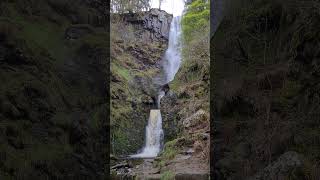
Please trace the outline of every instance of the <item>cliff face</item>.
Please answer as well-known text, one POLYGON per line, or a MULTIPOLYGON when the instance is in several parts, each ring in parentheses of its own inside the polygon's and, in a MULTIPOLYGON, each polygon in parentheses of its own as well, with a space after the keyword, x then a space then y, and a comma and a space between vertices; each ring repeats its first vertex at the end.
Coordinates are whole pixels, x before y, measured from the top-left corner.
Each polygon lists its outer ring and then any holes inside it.
POLYGON ((106 132, 106 109, 109 104, 106 99, 107 88, 105 77, 107 77, 108 35, 102 28, 106 24, 102 8, 103 4, 99 1, 82 1, 72 0, 67 2, 47 0, 43 1, 33 0, 31 1, 1 1, 0 9, 0 78, 3 82, 0 88, 0 152, 1 156, 0 169, 0 179, 104 179, 104 172, 107 137, 106 132))
POLYGON ((159 88, 154 82, 154 78, 158 77, 161 72, 161 61, 163 54, 167 48, 170 25, 173 16, 153 8, 149 12, 144 12, 133 14, 112 15, 111 48, 111 103, 111 137, 112 153, 119 155, 126 155, 135 153, 144 146, 145 128, 149 114, 150 109, 154 107, 157 94, 159 88))
POLYGON ((124 16, 126 21, 139 27, 140 31, 143 31, 143 33, 139 33, 138 38, 145 41, 145 42, 156 41, 168 40, 169 38, 170 25, 172 20, 172 15, 169 14, 162 10, 156 9, 152 9, 148 12, 142 12, 133 14, 125 14, 124 16))
POLYGON ((214 167, 216 178, 221 179, 243 179, 247 178, 258 179, 317 179, 319 166, 318 162, 320 145, 319 136, 319 49, 319 9, 311 2, 302 3, 287 1, 258 1, 254 3, 247 1, 241 1, 222 21, 211 42, 211 54, 214 59, 213 64, 214 69, 213 76, 215 86, 212 94, 214 120, 210 129, 214 130, 213 149, 214 167))

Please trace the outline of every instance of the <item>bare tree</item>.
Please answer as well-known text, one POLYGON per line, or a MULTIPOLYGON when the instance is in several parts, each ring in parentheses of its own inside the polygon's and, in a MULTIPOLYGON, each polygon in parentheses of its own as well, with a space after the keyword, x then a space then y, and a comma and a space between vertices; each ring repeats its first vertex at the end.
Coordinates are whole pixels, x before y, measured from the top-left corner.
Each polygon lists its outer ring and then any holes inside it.
POLYGON ((115 0, 111 0, 111 11, 114 13, 119 13, 134 12, 145 11, 149 10, 150 6, 150 0, 115 0))

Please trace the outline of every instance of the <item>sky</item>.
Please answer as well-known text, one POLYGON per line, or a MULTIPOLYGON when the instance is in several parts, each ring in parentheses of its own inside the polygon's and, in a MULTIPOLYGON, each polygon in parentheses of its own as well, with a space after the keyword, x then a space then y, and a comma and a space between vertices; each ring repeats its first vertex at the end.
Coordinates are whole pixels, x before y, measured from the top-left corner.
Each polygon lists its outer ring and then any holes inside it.
MULTIPOLYGON (((162 4, 161 5, 161 10, 165 10, 167 13, 172 14, 174 15, 172 16, 178 16, 182 15, 182 12, 184 8, 184 0, 163 0, 162 4)), ((151 0, 151 8, 159 8, 159 0, 151 0)))

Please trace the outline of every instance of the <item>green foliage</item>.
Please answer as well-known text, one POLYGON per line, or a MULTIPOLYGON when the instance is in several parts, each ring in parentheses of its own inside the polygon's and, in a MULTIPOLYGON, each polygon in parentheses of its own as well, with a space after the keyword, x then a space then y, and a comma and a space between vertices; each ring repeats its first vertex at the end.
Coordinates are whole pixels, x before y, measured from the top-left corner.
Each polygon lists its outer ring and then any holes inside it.
MULTIPOLYGON (((209 19, 210 11, 209 9, 210 5, 209 1, 201 0, 195 0, 187 5, 186 13, 182 18, 182 36, 183 34, 182 43, 182 63, 180 68, 172 84, 172 89, 180 94, 188 94, 188 97, 184 99, 184 103, 189 105, 190 109, 195 109, 195 105, 194 101, 201 101, 201 108, 205 109, 209 109, 207 101, 208 101, 209 89, 209 69, 210 65, 209 54, 209 19)), ((182 95, 180 98, 183 99, 182 95)))
POLYGON ((174 180, 175 178, 175 176, 173 172, 169 170, 170 171, 165 171, 165 172, 161 174, 161 178, 159 179, 164 180, 174 180))
POLYGON ((192 37, 194 33, 200 29, 202 30, 208 27, 209 26, 210 12, 209 8, 210 6, 210 1, 202 0, 196 0, 191 3, 191 4, 187 6, 185 15, 183 16, 182 21, 183 38, 186 43, 187 43, 194 37, 192 37))

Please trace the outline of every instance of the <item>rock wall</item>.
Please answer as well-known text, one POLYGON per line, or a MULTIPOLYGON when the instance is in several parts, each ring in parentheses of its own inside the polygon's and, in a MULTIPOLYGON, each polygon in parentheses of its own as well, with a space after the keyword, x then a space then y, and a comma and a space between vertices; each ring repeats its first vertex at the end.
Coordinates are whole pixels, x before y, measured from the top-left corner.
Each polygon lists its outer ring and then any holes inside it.
POLYGON ((127 155, 135 153, 144 146, 145 131, 150 109, 156 107, 156 99, 159 87, 154 83, 154 79, 161 74, 161 62, 163 54, 167 48, 170 25, 172 16, 163 11, 152 9, 148 12, 132 14, 112 15, 111 48, 111 100, 112 104, 111 109, 111 122, 112 150, 115 155, 127 155))
POLYGON ((143 33, 140 34, 140 38, 144 40, 159 40, 163 39, 168 40, 169 38, 170 25, 172 20, 172 15, 169 14, 162 10, 156 9, 152 9, 148 12, 132 14, 125 14, 125 20, 130 23, 135 24, 137 28, 141 30, 144 29, 143 33))

